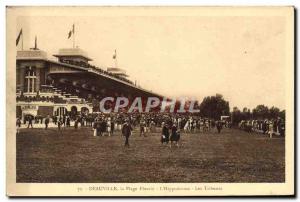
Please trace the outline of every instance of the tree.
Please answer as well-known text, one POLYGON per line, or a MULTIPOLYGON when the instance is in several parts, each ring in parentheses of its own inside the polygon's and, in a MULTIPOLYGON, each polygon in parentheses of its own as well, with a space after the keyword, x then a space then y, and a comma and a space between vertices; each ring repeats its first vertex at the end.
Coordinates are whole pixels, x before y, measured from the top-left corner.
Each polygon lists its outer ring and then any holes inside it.
POLYGON ((244 119, 242 112, 237 108, 239 107, 234 107, 232 112, 231 114, 232 120, 232 124, 235 125, 239 125, 237 124, 241 122, 240 121, 244 119))
POLYGON ((253 109, 252 114, 253 112, 253 118, 256 119, 264 119, 269 117, 269 110, 267 106, 263 105, 258 105, 257 107, 253 109))
POLYGON ((279 116, 282 120, 285 120, 285 110, 281 110, 283 111, 280 111, 279 116))
POLYGON ((216 94, 216 96, 211 96, 205 97, 200 105, 200 112, 201 116, 215 119, 216 120, 220 119, 220 116, 225 115, 229 115, 229 102, 224 100, 223 96, 219 94, 216 94))
POLYGON ((244 107, 243 110, 243 115, 242 113, 243 119, 243 120, 247 120, 251 118, 251 114, 250 109, 249 109, 246 107, 244 107))
POLYGON ((274 106, 269 109, 267 106, 263 105, 258 105, 252 110, 252 114, 249 108, 244 107, 242 111, 241 111, 236 107, 234 107, 232 112, 231 113, 233 125, 238 123, 242 120, 259 119, 276 119, 279 117, 283 120, 285 120, 285 110, 280 111, 280 109, 274 106))
POLYGON ((273 108, 272 106, 269 110, 269 118, 276 119, 279 117, 280 113, 280 112, 279 108, 273 106, 273 108))

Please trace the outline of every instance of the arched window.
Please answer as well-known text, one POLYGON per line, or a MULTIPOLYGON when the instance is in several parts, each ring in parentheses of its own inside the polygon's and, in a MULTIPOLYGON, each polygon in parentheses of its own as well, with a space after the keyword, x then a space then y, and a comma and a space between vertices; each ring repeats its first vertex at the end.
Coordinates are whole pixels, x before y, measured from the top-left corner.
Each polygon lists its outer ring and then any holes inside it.
POLYGON ((26 66, 25 83, 25 92, 31 93, 29 92, 34 93, 36 90, 35 86, 36 84, 36 68, 31 66, 27 67, 26 66))

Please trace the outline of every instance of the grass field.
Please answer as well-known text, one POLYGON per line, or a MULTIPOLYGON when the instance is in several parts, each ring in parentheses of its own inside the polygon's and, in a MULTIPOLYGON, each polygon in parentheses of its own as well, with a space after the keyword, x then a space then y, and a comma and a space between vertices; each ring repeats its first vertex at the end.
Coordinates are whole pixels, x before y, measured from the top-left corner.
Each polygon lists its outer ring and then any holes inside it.
POLYGON ((220 135, 215 132, 208 134, 190 134, 181 136, 181 147, 170 147, 160 144, 160 133, 149 134, 145 137, 140 137, 136 131, 130 138, 130 149, 123 146, 124 140, 119 133, 111 137, 93 137, 91 128, 80 128, 76 131, 73 127, 58 132, 55 128, 46 130, 42 129, 23 129, 17 136, 17 182, 55 182, 59 183, 76 182, 94 182, 189 182, 285 182, 285 174, 285 140, 281 136, 270 139, 263 135, 255 134, 248 134, 242 131, 233 129, 224 129, 220 135))

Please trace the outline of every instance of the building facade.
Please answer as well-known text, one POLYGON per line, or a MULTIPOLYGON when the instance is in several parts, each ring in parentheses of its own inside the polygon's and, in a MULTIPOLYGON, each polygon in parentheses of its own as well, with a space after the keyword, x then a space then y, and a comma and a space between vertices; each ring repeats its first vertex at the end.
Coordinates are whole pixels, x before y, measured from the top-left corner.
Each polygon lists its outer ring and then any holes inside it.
POLYGON ((125 96, 131 99, 138 96, 141 97, 160 96, 151 92, 136 86, 129 80, 124 75, 120 75, 120 72, 106 71, 101 68, 89 64, 90 59, 84 51, 78 48, 60 49, 58 54, 54 55, 58 60, 48 60, 46 52, 36 48, 34 49, 18 51, 16 61, 16 96, 17 104, 16 115, 24 121, 29 116, 35 117, 58 116, 68 115, 75 116, 81 113, 90 113, 99 111, 99 99, 109 96, 114 97, 125 96))

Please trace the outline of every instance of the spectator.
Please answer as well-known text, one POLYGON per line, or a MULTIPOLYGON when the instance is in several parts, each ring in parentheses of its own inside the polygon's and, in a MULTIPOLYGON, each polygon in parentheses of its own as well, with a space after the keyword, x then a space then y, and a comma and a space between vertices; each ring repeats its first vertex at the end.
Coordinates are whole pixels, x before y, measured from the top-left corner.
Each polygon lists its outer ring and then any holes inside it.
POLYGON ((122 133, 124 137, 125 135, 125 145, 123 146, 127 147, 125 146, 129 147, 129 138, 131 134, 132 130, 132 128, 129 122, 129 120, 126 120, 126 121, 122 128, 122 133))
POLYGON ((45 130, 47 130, 49 122, 49 116, 48 114, 45 120, 45 130))

